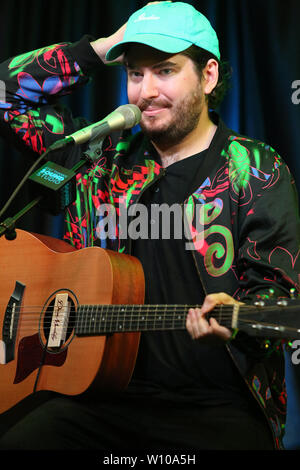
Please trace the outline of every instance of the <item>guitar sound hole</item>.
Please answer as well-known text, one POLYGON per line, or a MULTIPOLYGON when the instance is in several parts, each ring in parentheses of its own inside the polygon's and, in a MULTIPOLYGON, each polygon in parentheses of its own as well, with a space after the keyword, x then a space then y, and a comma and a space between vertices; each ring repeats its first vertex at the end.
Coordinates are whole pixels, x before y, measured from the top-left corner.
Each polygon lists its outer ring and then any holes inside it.
POLYGON ((43 331, 48 351, 56 352, 61 350, 72 338, 75 325, 76 313, 76 307, 73 299, 69 294, 68 298, 69 306, 69 311, 68 318, 64 326, 64 317, 58 316, 59 320, 56 321, 57 316, 55 308, 55 304, 56 298, 54 297, 49 303, 46 308, 44 312, 43 325, 43 331), (58 338, 58 344, 54 346, 50 343, 56 338, 54 337, 58 338), (65 332, 63 335, 63 339, 61 339, 62 331, 65 327, 65 332))

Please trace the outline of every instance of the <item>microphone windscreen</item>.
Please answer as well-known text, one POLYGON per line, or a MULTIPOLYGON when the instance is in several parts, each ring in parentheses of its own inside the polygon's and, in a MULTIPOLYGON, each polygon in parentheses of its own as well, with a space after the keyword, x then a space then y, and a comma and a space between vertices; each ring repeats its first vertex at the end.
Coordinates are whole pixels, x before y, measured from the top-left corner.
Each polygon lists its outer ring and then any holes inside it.
POLYGON ((141 119, 141 112, 139 108, 135 105, 131 104, 125 104, 127 105, 123 105, 116 109, 124 118, 125 120, 125 125, 124 129, 128 129, 133 127, 139 123, 141 119))

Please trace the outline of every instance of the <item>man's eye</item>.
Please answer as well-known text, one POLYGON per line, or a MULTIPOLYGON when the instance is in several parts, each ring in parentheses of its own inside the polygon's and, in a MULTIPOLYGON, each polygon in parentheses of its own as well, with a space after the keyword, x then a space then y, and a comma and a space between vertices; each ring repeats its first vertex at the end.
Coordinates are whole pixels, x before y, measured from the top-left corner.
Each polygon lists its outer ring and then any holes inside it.
POLYGON ((172 69, 168 68, 164 68, 166 69, 161 69, 160 72, 160 74, 165 75, 170 75, 168 74, 172 73, 172 69))
POLYGON ((137 78, 141 76, 141 73, 137 71, 130 71, 129 74, 130 77, 133 78, 137 78))

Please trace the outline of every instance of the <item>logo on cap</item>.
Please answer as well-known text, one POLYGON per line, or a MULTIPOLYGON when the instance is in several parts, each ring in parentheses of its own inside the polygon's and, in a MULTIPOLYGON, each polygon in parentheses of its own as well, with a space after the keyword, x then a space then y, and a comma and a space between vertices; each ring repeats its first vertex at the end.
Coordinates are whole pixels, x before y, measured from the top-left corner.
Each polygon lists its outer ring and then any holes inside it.
POLYGON ((147 17, 145 13, 143 13, 133 22, 137 23, 136 22, 148 20, 158 20, 161 18, 159 17, 153 16, 155 15, 149 16, 147 17))

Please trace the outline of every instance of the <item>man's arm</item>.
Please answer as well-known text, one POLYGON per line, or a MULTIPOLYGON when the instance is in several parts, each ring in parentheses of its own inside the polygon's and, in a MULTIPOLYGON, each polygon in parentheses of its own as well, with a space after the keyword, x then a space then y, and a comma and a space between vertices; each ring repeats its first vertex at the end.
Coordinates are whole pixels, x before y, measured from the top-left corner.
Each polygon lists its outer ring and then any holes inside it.
POLYGON ((114 61, 112 62, 108 62, 105 57, 109 49, 119 42, 122 41, 126 27, 126 23, 114 33, 110 36, 106 38, 100 38, 96 40, 91 42, 91 45, 95 52, 104 64, 122 63, 122 56, 121 56, 114 61))
POLYGON ((251 204, 240 207, 239 222, 239 246, 235 247, 238 254, 236 262, 238 271, 240 288, 235 295, 235 299, 223 293, 217 293, 209 296, 205 299, 202 309, 193 310, 189 312, 186 326, 192 338, 199 338, 210 335, 216 335, 225 340, 230 339, 231 333, 228 329, 221 327, 213 318, 208 322, 205 317, 207 313, 212 311, 217 304, 229 305, 238 302, 249 303, 269 297, 271 289, 275 298, 289 297, 292 291, 299 294, 300 280, 300 226, 298 206, 298 197, 295 182, 287 166, 273 149, 269 149, 261 162, 261 173, 269 177, 265 180, 250 180, 252 199, 251 204), (273 166, 269 162, 273 162, 273 166))
POLYGON ((4 62, 0 67, 0 78, 5 90, 5 95, 0 97, 0 117, 2 134, 11 131, 17 141, 21 141, 35 152, 41 154, 56 140, 61 138, 88 124, 84 119, 73 119, 70 111, 60 106, 57 98, 70 93, 88 82, 92 71, 96 68, 108 63, 105 59, 106 53, 111 46, 122 39, 126 25, 123 25, 117 32, 106 38, 102 38, 94 41, 86 36, 75 44, 65 43, 56 44, 19 55, 4 62))
POLYGON ((74 124, 70 113, 59 104, 57 98, 71 92, 78 87, 85 84, 89 79, 88 70, 96 63, 100 61, 85 38, 75 45, 65 44, 57 44, 17 56, 0 65, 0 78, 5 84, 5 102, 0 102, 1 129, 5 137, 5 130, 15 136, 16 141, 20 141, 35 152, 40 154, 54 141, 73 131, 74 124))

